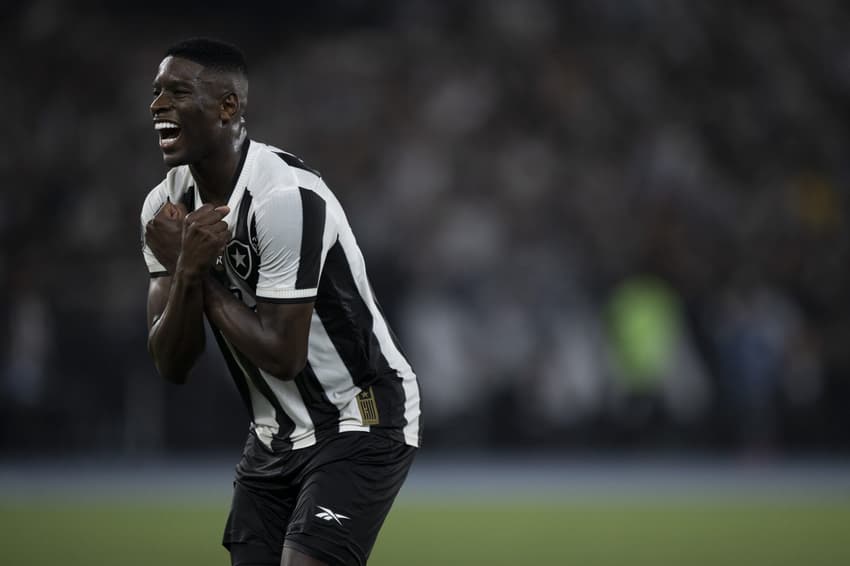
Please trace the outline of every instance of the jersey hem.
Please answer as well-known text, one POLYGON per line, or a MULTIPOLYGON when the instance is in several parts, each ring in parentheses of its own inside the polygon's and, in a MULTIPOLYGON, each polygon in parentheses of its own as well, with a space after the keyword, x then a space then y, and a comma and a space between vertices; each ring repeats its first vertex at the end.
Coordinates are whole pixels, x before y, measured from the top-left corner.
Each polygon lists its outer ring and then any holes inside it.
POLYGON ((295 299, 309 297, 315 297, 318 291, 318 288, 290 289, 282 289, 270 287, 258 287, 256 289, 256 296, 272 299, 295 299))
MULTIPOLYGON (((421 444, 419 435, 402 432, 401 438, 390 433, 393 431, 401 433, 400 429, 389 429, 364 425, 347 424, 327 432, 331 432, 330 436, 324 436, 323 439, 327 439, 331 436, 339 436, 351 433, 361 433, 372 434, 400 441, 414 448, 419 448, 421 444)), ((270 438, 270 444, 266 444, 256 431, 256 426, 250 429, 253 436, 266 448, 275 453, 297 451, 317 445, 320 441, 320 436, 315 430, 295 441, 290 438, 280 436, 276 434, 270 438), (273 449, 270 445, 275 440, 285 441, 290 444, 282 449, 273 449)))
POLYGON ((292 298, 275 298, 265 297, 258 295, 256 297, 256 301, 261 302, 277 304, 297 304, 314 302, 317 298, 317 296, 302 297, 292 298))
POLYGON ((406 444, 413 447, 418 448, 420 447, 420 440, 418 435, 408 434, 410 433, 404 433, 404 440, 406 444))
POLYGON ((340 434, 348 432, 371 432, 371 427, 367 425, 343 424, 338 427, 338 431, 340 434))

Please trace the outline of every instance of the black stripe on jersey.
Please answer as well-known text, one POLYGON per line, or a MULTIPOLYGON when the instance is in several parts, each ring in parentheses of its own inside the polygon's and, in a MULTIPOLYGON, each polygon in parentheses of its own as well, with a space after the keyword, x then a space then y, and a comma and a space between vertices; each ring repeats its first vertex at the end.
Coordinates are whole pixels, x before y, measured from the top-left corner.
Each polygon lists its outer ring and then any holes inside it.
POLYGON ((405 359, 408 359, 407 355, 402 347, 400 342, 398 338, 395 333, 389 325, 389 322, 385 313, 380 303, 377 299, 374 290, 370 285, 370 290, 372 294, 374 302, 379 312, 384 319, 387 323, 387 328, 390 336, 396 348, 401 354, 405 359))
POLYGON ((252 215, 249 228, 249 235, 251 247, 258 255, 259 253, 258 244, 258 240, 256 224, 256 215, 252 215))
POLYGON ((321 263, 321 258, 326 217, 326 202, 314 191, 299 187, 302 205, 302 234, 299 263, 295 286, 295 289, 311 289, 318 287, 321 263))
POLYGON ((279 156, 280 158, 290 166, 296 168, 309 172, 317 176, 317 177, 321 177, 321 175, 317 170, 313 169, 305 164, 302 159, 292 154, 285 152, 276 152, 275 154, 279 156))
POLYGON ((230 184, 231 192, 234 190, 237 182, 241 173, 248 154, 250 143, 250 139, 246 138, 241 149, 241 153, 240 160, 230 184))
POLYGON ((256 229, 254 217, 251 217, 251 223, 248 222, 248 216, 253 198, 249 190, 246 188, 238 206, 238 213, 235 228, 234 239, 239 241, 247 246, 251 256, 251 271, 245 280, 250 289, 255 290, 258 281, 259 273, 259 257, 256 247, 256 229), (250 233, 253 229, 254 236, 250 233))
POLYGON ((373 332, 373 318, 371 312, 359 293, 342 245, 338 240, 329 250, 325 261, 323 275, 319 286, 315 310, 355 384, 362 389, 373 387, 380 419, 380 427, 397 427, 392 436, 403 442, 403 428, 407 423, 404 417, 405 407, 405 395, 400 377, 387 361, 373 332))
POLYGON ((181 199, 182 204, 183 204, 188 212, 192 212, 195 207, 195 201, 194 186, 190 186, 182 196, 181 199))
MULTIPOLYGON (((374 290, 370 285, 370 289, 377 308, 382 317, 387 323, 387 330, 396 348, 405 359, 408 359, 404 349, 402 348, 399 340, 395 333, 389 325, 389 322, 379 302, 376 297, 374 290)), ((419 436, 420 443, 424 422, 421 412, 417 418, 418 422, 419 436)), ((380 384, 374 387, 375 395, 377 399, 383 399, 379 392, 381 388, 380 384)), ((401 422, 407 422, 402 411, 401 422)), ((399 438, 403 443, 405 440, 402 433, 399 438)), ((403 386, 399 386, 403 396, 404 394, 403 386)), ((395 394, 395 390, 390 393, 395 394)), ((421 394, 419 403, 421 403, 421 394)), ((418 390, 418 382, 416 386, 418 390)))
MULTIPOLYGON (((260 393, 271 404, 275 411, 275 418, 279 428, 277 436, 272 443, 272 448, 287 450, 291 448, 291 442, 287 439, 294 429, 294 423, 285 412, 271 389, 260 373, 256 366, 236 349, 231 352, 222 333, 208 320, 218 343, 219 347, 244 402, 248 408, 252 422, 255 418, 246 379, 250 379, 252 383, 260 393), (233 356, 234 351, 238 359, 233 356)), ((227 277, 222 273, 211 269, 212 276, 227 289, 228 287, 227 277)))
POLYGON ((248 214, 252 200, 252 196, 249 190, 246 188, 240 201, 235 231, 235 239, 245 242, 249 242, 248 225, 247 220, 248 214))
POLYGON ((328 398, 312 367, 309 362, 295 380, 299 392, 304 402, 315 429, 317 442, 325 437, 338 433, 339 411, 328 398))
POLYGON ((237 389, 248 411, 253 422, 254 416, 249 391, 245 376, 229 349, 220 331, 210 322, 210 327, 230 372, 237 389))
POLYGON ((276 438, 272 441, 272 448, 275 450, 287 450, 291 449, 291 442, 289 438, 295 427, 294 423, 284 410, 282 406, 274 393, 255 365, 252 364, 244 355, 237 351, 237 355, 242 365, 245 369, 252 383, 258 390, 271 404, 275 410, 275 419, 278 424, 279 428, 276 438))

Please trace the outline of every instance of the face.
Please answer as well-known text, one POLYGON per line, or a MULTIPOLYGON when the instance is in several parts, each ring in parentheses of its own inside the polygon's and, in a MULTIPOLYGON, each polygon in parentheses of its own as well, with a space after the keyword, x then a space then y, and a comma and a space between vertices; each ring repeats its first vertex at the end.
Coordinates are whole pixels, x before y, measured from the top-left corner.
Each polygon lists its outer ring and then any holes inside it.
POLYGON ((165 164, 169 167, 184 164, 193 164, 202 160, 214 151, 222 134, 222 119, 221 106, 215 81, 204 70, 203 66, 190 60, 169 56, 162 61, 153 83, 153 101, 150 107, 165 164))

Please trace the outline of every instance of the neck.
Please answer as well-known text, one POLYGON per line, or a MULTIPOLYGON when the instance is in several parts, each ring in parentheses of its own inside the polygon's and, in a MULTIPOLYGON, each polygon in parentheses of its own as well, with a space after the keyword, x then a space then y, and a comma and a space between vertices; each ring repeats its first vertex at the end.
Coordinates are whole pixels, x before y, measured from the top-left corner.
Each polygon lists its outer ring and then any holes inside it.
POLYGON ((227 204, 234 187, 235 178, 242 159, 242 149, 248 133, 244 127, 240 127, 238 131, 221 151, 216 152, 202 161, 190 165, 190 169, 203 202, 213 204, 217 206, 227 204))

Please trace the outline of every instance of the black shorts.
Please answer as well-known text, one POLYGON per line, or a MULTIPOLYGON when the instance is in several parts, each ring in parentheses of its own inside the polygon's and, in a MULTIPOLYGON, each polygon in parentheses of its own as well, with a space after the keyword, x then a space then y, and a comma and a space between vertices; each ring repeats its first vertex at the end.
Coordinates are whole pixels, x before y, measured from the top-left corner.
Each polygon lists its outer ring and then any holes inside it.
POLYGON ((253 434, 249 437, 237 472, 231 509, 222 542, 230 552, 234 566, 241 560, 255 564, 279 565, 283 547, 288 546, 332 565, 362 565, 366 563, 380 528, 412 464, 415 448, 374 433, 346 432, 326 439, 314 446, 281 454, 270 454, 253 434))

